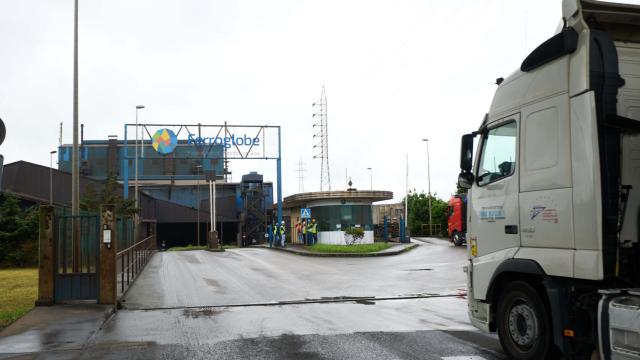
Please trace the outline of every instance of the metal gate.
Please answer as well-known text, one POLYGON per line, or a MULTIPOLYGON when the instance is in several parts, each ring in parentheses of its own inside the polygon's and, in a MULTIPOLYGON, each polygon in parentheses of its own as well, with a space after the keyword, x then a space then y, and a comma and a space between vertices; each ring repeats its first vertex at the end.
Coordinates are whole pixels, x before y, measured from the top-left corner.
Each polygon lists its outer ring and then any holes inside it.
POLYGON ((54 301, 77 300, 97 300, 99 285, 98 281, 99 265, 99 226, 100 222, 98 214, 86 213, 76 217, 62 213, 56 213, 54 220, 54 257, 55 261, 54 290, 54 301), (73 262, 73 248, 72 239, 74 218, 79 224, 79 248, 76 267, 73 262))

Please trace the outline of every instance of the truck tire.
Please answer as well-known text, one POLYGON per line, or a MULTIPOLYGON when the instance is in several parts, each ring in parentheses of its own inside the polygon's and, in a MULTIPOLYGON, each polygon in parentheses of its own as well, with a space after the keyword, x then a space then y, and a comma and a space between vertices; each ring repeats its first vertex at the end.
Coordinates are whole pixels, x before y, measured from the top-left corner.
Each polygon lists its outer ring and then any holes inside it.
POLYGON ((496 316, 499 339, 504 350, 510 358, 520 360, 546 359, 551 356, 552 342, 552 329, 550 325, 549 312, 543 300, 535 289, 525 281, 514 281, 505 287, 499 298, 496 316))
POLYGON ((454 231, 452 235, 452 241, 455 246, 461 246, 463 242, 463 240, 462 236, 460 232, 454 231))

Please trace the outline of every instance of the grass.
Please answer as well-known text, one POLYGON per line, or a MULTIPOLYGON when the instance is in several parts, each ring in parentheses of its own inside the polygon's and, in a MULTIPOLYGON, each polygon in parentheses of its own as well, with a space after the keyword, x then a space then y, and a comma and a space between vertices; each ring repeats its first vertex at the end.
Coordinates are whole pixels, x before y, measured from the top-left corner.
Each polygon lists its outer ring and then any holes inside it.
POLYGON ((316 252, 331 253, 369 253, 381 251, 387 249, 393 245, 386 243, 374 243, 372 244, 341 245, 321 244, 315 244, 309 247, 309 250, 316 252))
POLYGON ((25 269, 0 269, 0 329, 4 328, 32 309, 37 298, 38 276, 38 270, 35 268, 27 268, 25 269))
MULTIPOLYGON (((208 247, 205 245, 200 246, 188 245, 189 246, 179 247, 172 247, 166 250, 169 251, 181 251, 202 250, 206 250, 208 247)), ((234 249, 238 247, 235 245, 227 245, 222 245, 222 249, 234 249)))
POLYGON ((189 246, 179 247, 172 247, 166 250, 169 251, 183 251, 200 250, 204 250, 208 249, 206 245, 200 246, 187 245, 189 246))

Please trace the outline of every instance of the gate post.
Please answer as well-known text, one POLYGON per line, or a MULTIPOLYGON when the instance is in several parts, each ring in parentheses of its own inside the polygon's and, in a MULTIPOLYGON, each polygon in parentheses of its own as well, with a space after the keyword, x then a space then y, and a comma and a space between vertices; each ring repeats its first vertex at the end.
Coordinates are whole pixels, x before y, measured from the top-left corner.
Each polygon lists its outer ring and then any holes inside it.
POLYGON ((100 228, 99 275, 98 282, 99 286, 98 299, 98 304, 107 304, 116 305, 117 295, 116 272, 116 246, 117 248, 116 218, 113 205, 101 205, 100 210, 100 228))
POLYGON ((54 301, 54 279, 55 275, 54 240, 54 208, 51 206, 40 206, 39 211, 39 263, 38 298, 35 303, 36 306, 45 306, 52 305, 54 301))

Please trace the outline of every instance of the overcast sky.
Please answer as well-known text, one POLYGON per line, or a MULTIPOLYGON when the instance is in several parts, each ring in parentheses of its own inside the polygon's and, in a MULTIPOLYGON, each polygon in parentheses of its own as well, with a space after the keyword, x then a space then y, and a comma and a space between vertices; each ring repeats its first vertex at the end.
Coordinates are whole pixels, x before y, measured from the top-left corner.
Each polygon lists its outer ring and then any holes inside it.
MULTIPOLYGON (((405 194, 405 155, 409 154, 409 187, 418 191, 427 189, 427 159, 425 137, 430 138, 431 190, 446 200, 454 190, 458 172, 460 135, 476 129, 490 105, 496 78, 513 72, 532 49, 554 34, 561 16, 561 0, 532 1, 496 0, 413 0, 363 1, 329 0, 268 1, 156 0, 80 0, 80 122, 85 124, 85 139, 106 139, 111 133, 123 138, 124 122, 135 122, 135 105, 144 104, 139 121, 153 123, 266 124, 283 126, 283 195, 298 193, 297 161, 306 162, 305 192, 319 190, 319 160, 313 160, 312 103, 319 99, 323 84, 328 94, 329 152, 332 189, 346 189, 345 169, 357 188, 366 189, 370 187, 368 167, 373 167, 373 188, 393 191, 397 201, 405 194)), ((73 0, 0 0, 0 116, 7 125, 9 135, 0 149, 7 163, 24 160, 49 166, 49 151, 57 148, 59 122, 64 122, 63 143, 72 142, 73 0)), ((242 160, 230 163, 234 181, 249 170, 258 170, 275 183, 275 161, 242 160)))

